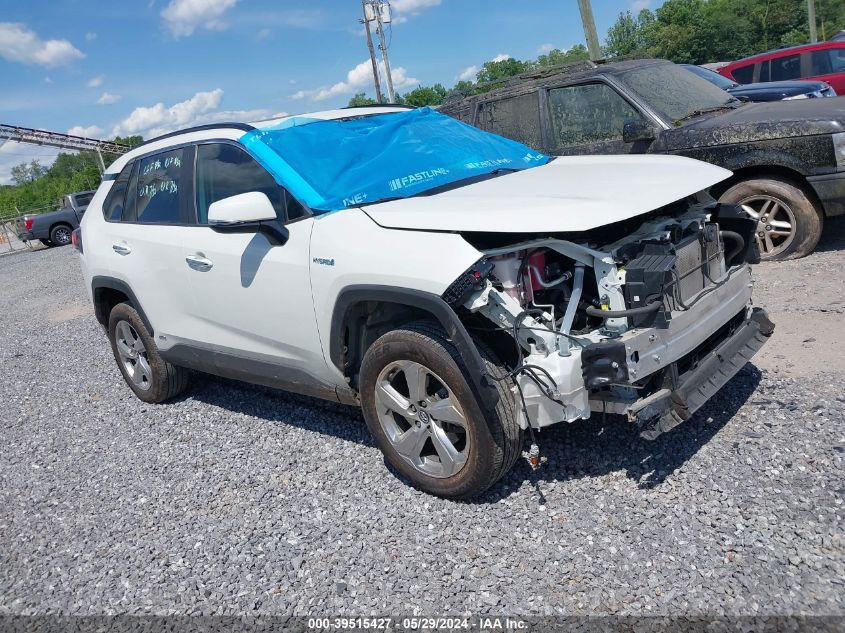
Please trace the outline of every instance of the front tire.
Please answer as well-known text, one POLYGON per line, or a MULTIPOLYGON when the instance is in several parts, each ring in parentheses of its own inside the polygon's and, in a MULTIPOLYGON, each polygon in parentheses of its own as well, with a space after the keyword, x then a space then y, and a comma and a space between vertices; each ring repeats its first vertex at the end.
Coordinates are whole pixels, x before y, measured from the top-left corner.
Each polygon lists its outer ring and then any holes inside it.
POLYGON ((39 239, 40 243, 46 247, 50 248, 54 246, 54 243, 47 239, 39 239))
MULTIPOLYGON (((366 352, 361 366, 359 384, 364 417, 376 442, 390 464, 419 489, 438 496, 457 499, 475 496, 487 490, 511 468, 520 454, 523 440, 522 431, 517 422, 514 396, 506 382, 495 382, 499 395, 499 401, 490 419, 485 418, 470 386, 468 371, 458 351, 439 326, 431 322, 416 322, 385 334, 374 342, 366 352)), ((506 372, 485 349, 480 349, 489 375, 502 375, 506 372)))
POLYGON ((769 178, 748 179, 735 184, 722 194, 720 202, 739 204, 750 218, 758 222, 755 235, 762 260, 776 261, 804 257, 814 250, 821 236, 823 225, 823 214, 801 188, 787 181, 769 178))
POLYGON ((162 358, 142 319, 136 310, 126 303, 120 303, 115 306, 110 313, 108 333, 114 357, 126 383, 140 400, 150 403, 160 403, 175 397, 187 389, 189 373, 187 369, 170 364, 162 358))

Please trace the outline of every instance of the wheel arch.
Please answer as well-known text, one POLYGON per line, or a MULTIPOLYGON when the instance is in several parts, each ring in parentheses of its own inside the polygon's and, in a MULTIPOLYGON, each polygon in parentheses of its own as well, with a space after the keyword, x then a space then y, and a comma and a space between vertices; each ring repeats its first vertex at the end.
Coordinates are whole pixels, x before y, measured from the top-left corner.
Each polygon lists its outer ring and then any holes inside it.
POLYGON ((720 198, 728 189, 741 182, 754 179, 765 178, 783 180, 800 188, 817 209, 824 215, 824 208, 812 187, 806 179, 806 176, 799 171, 782 165, 756 165, 734 169, 731 177, 711 187, 710 192, 716 199, 720 198))
POLYGON ((452 308, 439 296, 423 291, 385 286, 364 285, 346 287, 338 296, 332 314, 329 347, 330 362, 337 367, 355 387, 360 364, 367 349, 377 338, 386 332, 416 320, 431 319, 439 323, 458 350, 470 374, 470 384, 482 409, 495 406, 498 401, 498 393, 486 374, 484 362, 471 336, 452 308))
POLYGON ((130 286, 125 281, 105 276, 94 276, 91 283, 94 307, 97 320, 104 328, 108 328, 109 316, 113 307, 119 303, 128 303, 137 311, 151 336, 155 335, 154 330, 145 313, 130 286))

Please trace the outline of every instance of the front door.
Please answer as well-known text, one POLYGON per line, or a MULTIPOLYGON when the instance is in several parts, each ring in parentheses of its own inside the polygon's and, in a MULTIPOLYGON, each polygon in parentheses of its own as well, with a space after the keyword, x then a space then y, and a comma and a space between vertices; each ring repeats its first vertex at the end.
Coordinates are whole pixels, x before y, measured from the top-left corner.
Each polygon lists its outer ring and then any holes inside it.
POLYGON ((192 298, 191 318, 193 342, 199 349, 212 352, 220 373, 276 385, 307 393, 316 393, 311 387, 331 382, 316 323, 309 276, 310 240, 313 220, 299 203, 238 145, 226 142, 200 143, 196 148, 195 186, 197 223, 185 231, 182 267, 188 274, 192 298), (231 196, 254 191, 266 193, 276 209, 278 219, 286 225, 290 237, 284 245, 274 245, 261 233, 218 233, 207 225, 208 207, 214 202, 231 196))

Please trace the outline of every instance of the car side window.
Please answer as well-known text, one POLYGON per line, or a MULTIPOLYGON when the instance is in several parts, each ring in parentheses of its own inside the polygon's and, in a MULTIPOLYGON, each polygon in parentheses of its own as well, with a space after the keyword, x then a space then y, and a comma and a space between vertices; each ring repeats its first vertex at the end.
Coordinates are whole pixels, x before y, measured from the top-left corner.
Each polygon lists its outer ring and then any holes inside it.
POLYGON ((753 80, 754 64, 749 65, 732 70, 731 73, 735 79, 738 83, 745 84, 752 83, 753 80))
POLYGON ((306 210, 286 189, 279 185, 267 171, 244 150, 232 144, 224 143, 211 143, 197 145, 196 180, 196 197, 197 223, 208 224, 208 208, 213 202, 236 195, 256 191, 265 193, 273 205, 278 218, 284 222, 306 216, 306 210))
POLYGON ((812 76, 825 75, 835 73, 845 72, 845 49, 827 49, 825 50, 812 51, 810 59, 810 68, 812 76))
POLYGON ((796 54, 776 58, 771 60, 770 67, 771 67, 770 76, 770 81, 779 81, 797 79, 801 77, 801 70, 800 55, 796 54))
POLYGON ((549 101, 555 148, 601 141, 622 141, 624 124, 629 121, 639 121, 643 119, 640 113, 611 87, 603 83, 596 83, 552 89, 549 93, 549 101))
POLYGON ((178 148, 142 158, 136 161, 137 166, 129 182, 126 207, 123 219, 146 224, 184 224, 188 223, 185 189, 190 187, 190 179, 184 176, 187 163, 184 148, 178 148))
POLYGON ((113 184, 103 204, 103 210, 104 218, 108 221, 120 221, 123 215, 125 206, 127 186, 134 166, 134 162, 129 162, 120 173, 113 184))
POLYGON ((537 91, 530 93, 513 97, 482 103, 479 108, 476 124, 479 128, 516 140, 537 149, 541 149, 541 137, 540 114, 537 91))

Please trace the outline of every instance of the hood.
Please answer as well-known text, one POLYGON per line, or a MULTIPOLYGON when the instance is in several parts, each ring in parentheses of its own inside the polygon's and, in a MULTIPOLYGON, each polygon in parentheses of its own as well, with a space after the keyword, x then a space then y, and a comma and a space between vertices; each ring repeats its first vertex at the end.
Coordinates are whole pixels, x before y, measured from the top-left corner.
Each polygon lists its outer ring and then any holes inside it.
POLYGON ((740 85, 727 90, 731 95, 748 97, 753 100, 774 101, 787 97, 810 93, 824 90, 828 87, 826 83, 818 81, 777 81, 773 82, 763 82, 740 85))
POLYGON ((661 136, 665 138, 667 151, 672 151, 692 148, 803 136, 828 134, 845 131, 845 99, 840 97, 754 103, 748 103, 734 109, 707 115, 691 120, 680 127, 664 131, 661 136))
POLYGON ((729 177, 732 172, 710 164, 682 157, 650 155, 646 156, 585 156, 559 157, 545 165, 496 177, 436 194, 398 200, 363 207, 364 211, 379 225, 390 228, 441 231, 463 231, 509 233, 538 232, 580 232, 607 225, 646 213, 705 189, 729 177))

